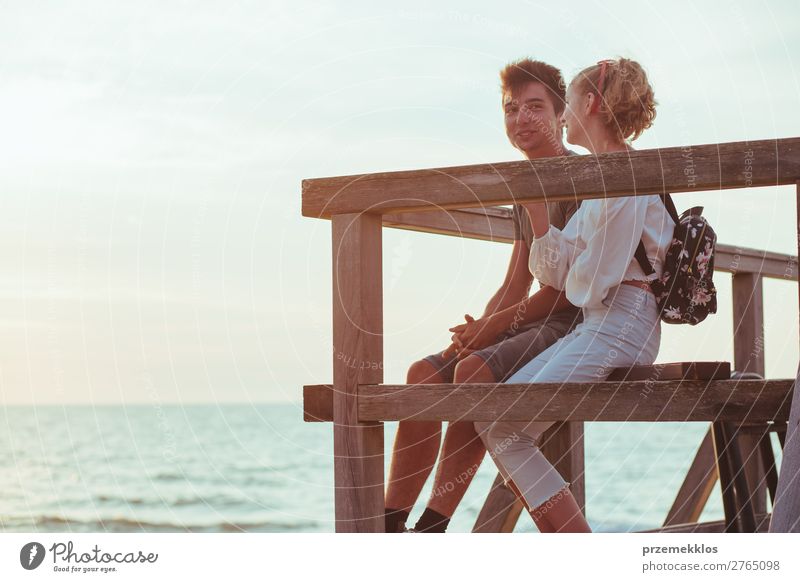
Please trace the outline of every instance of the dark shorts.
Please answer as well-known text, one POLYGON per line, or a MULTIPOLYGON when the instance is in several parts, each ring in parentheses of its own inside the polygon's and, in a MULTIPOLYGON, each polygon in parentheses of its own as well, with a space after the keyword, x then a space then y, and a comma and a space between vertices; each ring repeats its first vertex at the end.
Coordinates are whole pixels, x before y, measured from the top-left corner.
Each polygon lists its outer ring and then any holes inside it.
MULTIPOLYGON (((473 353, 484 360, 497 381, 502 382, 506 380, 526 364, 561 338, 567 335, 582 319, 580 310, 568 310, 538 321, 523 328, 515 334, 506 334, 498 343, 473 353)), ((453 357, 446 360, 439 352, 428 356, 423 359, 432 365, 438 372, 445 383, 453 383, 454 373, 458 360, 453 357)))

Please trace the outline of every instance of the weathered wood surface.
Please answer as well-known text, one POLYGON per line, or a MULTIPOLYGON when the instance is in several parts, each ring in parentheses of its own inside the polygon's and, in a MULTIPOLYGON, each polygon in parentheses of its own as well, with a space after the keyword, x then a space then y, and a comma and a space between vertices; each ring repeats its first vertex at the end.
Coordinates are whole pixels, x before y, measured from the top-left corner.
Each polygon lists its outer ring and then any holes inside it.
POLYGON ((329 422, 333 421, 333 386, 329 384, 325 385, 309 385, 303 386, 303 417, 305 422, 329 422))
POLYGON ((512 533, 524 507, 510 488, 505 485, 502 475, 498 473, 473 527, 472 533, 512 533))
POLYGON ((381 222, 379 217, 368 215, 342 215, 333 218, 333 363, 334 389, 332 399, 332 417, 334 421, 334 467, 336 532, 384 532, 384 492, 383 425, 378 422, 364 422, 359 419, 358 402, 359 385, 383 382, 383 322, 381 272, 381 222))
MULTIPOLYGON (((494 420, 523 421, 534 419, 544 421, 636 421, 645 422, 676 421, 711 422, 716 420, 738 422, 758 422, 783 421, 788 418, 793 380, 721 380, 705 381, 689 380, 685 381, 572 383, 512 384, 472 384, 460 386, 448 384, 408 385, 362 385, 358 391, 358 417, 360 421, 435 420, 490 421, 494 420)), ((307 392, 331 390, 329 386, 306 387, 307 392)), ((318 408, 313 414, 318 418, 324 418, 324 411, 318 408)), ((324 401, 324 395, 309 399, 317 404, 324 401)))
POLYGON ((792 380, 700 381, 567 383, 515 384, 472 384, 461 386, 449 384, 364 386, 359 389, 359 419, 364 420, 414 420, 527 421, 533 419, 541 421, 704 421, 725 420, 745 422, 780 420, 788 417, 792 380))
POLYGON ((718 478, 712 435, 709 429, 702 441, 684 480, 668 513, 663 524, 664 527, 694 522, 698 521, 707 502, 713 490, 718 478))
MULTIPOLYGON (((504 243, 512 243, 514 234, 511 212, 508 208, 489 207, 480 209, 463 209, 422 212, 407 212, 383 216, 383 225, 386 227, 504 243)), ((734 273, 755 273, 767 277, 793 281, 798 279, 797 256, 731 245, 717 244, 715 254, 715 271, 734 273)))
POLYGON ((394 172, 388 172, 302 180, 302 215, 312 217, 329 217, 336 214, 367 212, 381 214, 406 211, 494 206, 521 201, 549 201, 652 194, 666 191, 673 193, 748 187, 793 184, 800 178, 800 138, 780 139, 700 145, 531 160, 394 172))
MULTIPOLYGON (((637 366, 616 369, 609 375, 609 380, 665 380, 688 379, 704 380, 730 378, 730 362, 676 362, 672 363, 657 364, 650 366, 637 366)), ((310 385, 303 388, 304 411, 304 422, 328 422, 332 420, 332 412, 333 392, 331 387, 327 385, 310 385)))
POLYGON ((642 380, 697 380, 730 379, 731 367, 729 362, 717 361, 715 362, 678 362, 637 366, 626 368, 616 368, 608 377, 608 381, 618 381, 627 380, 631 381, 642 380))
MULTIPOLYGON (((764 314, 763 309, 763 288, 762 277, 755 273, 735 273, 732 278, 733 333, 734 361, 735 370, 740 373, 750 373, 765 376, 764 314)), ((766 473, 764 469, 759 436, 751 433, 740 433, 737 439, 744 465, 745 473, 751 497, 750 502, 756 514, 767 513, 766 473)))
POLYGON ((405 212, 382 215, 383 226, 393 228, 497 242, 513 243, 514 232, 510 209, 499 207, 488 207, 484 208, 471 208, 424 212, 405 212))

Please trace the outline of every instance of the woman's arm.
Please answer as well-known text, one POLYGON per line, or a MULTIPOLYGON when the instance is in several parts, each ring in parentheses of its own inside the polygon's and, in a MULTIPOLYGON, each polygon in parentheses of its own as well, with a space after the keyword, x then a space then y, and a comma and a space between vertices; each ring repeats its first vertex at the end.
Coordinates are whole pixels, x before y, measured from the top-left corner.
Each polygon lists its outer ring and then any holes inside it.
POLYGON ((532 282, 532 277, 528 268, 529 249, 523 240, 515 240, 512 248, 512 252, 504 280, 501 286, 488 302, 484 311, 483 318, 511 305, 515 305, 527 296, 532 282))
POLYGON ((551 224, 542 232, 543 223, 540 217, 535 219, 531 215, 531 226, 539 231, 531 250, 529 261, 529 268, 533 276, 545 285, 561 290, 565 289, 567 275, 576 256, 582 251, 583 247, 577 232, 579 209, 570 219, 561 231, 551 224), (534 227, 534 219, 537 223, 534 227))

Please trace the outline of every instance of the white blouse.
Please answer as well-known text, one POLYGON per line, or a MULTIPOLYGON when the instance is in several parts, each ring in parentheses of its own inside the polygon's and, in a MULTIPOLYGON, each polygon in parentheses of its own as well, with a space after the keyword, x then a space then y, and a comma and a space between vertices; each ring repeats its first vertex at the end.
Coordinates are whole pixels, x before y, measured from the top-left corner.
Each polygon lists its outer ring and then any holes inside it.
POLYGON ((601 307, 610 289, 626 280, 652 280, 660 277, 666 251, 672 240, 675 224, 658 195, 584 200, 562 231, 552 225, 544 236, 535 239, 531 249, 529 265, 532 274, 544 284, 566 292, 566 296, 572 304, 581 307, 601 307), (640 238, 644 243, 646 252, 655 272, 651 277, 646 276, 634 256, 640 238))

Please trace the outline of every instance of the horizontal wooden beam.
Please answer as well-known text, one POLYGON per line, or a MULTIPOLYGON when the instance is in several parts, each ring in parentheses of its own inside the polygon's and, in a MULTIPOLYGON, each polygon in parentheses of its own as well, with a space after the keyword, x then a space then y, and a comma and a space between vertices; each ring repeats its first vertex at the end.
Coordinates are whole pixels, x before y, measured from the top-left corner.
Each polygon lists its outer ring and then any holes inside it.
MULTIPOLYGON (((572 421, 709 422, 714 421, 751 422, 784 421, 788 418, 793 380, 688 380, 579 383, 497 384, 361 385, 358 392, 358 421, 434 420, 439 421, 527 421, 533 419, 543 421, 572 421)), ((306 421, 328 421, 331 417, 326 407, 331 389, 330 385, 304 386, 305 417, 306 421)))
POLYGON ((514 231, 510 208, 488 207, 486 208, 476 208, 456 209, 427 212, 406 212, 387 214, 382 216, 384 227, 445 235, 496 242, 513 243, 514 231))
MULTIPOLYGON (((513 242, 514 231, 511 216, 511 212, 509 208, 493 207, 495 208, 445 210, 429 212, 412 212, 384 215, 382 224, 386 227, 506 243, 513 242)), ((797 256, 732 245, 717 244, 715 258, 715 270, 732 273, 756 273, 766 277, 794 281, 798 280, 797 256)))
POLYGON ((442 209, 495 206, 522 201, 551 201, 653 194, 795 184, 800 178, 800 137, 756 141, 686 146, 594 155, 570 156, 498 163, 311 179, 302 181, 302 214, 309 217, 326 218, 336 214, 368 212, 381 214, 442 209))

